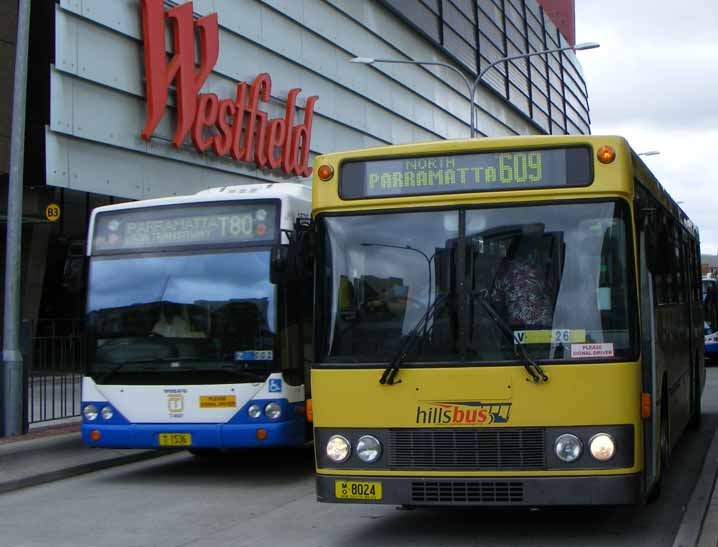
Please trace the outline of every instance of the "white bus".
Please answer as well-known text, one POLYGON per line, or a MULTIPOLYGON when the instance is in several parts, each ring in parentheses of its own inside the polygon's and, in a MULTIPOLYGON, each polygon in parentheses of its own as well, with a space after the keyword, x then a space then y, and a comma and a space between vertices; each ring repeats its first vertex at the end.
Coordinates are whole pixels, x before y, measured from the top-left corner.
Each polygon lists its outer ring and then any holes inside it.
POLYGON ((89 266, 87 289, 87 367, 82 386, 83 439, 89 446, 147 448, 184 447, 196 454, 210 454, 222 448, 299 445, 307 439, 305 396, 305 363, 310 354, 312 297, 312 283, 294 252, 303 217, 309 218, 312 190, 294 183, 247 185, 206 190, 195 195, 140 201, 100 207, 92 212, 87 247, 89 266))

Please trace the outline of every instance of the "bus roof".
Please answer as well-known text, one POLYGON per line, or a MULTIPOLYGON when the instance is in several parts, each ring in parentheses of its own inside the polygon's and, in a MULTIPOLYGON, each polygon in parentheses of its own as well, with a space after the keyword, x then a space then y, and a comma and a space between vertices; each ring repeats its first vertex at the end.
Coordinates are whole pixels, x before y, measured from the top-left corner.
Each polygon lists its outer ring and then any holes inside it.
MULTIPOLYGON (((697 237, 698 229, 658 181, 624 137, 613 135, 528 135, 515 136, 418 142, 409 144, 391 145, 336 152, 318 156, 314 162, 318 166, 323 163, 331 165, 338 174, 341 162, 352 160, 372 160, 451 153, 456 154, 497 150, 587 145, 594 149, 593 157, 600 146, 607 145, 613 146, 617 153, 617 164, 640 181, 648 190, 683 226, 697 237)), ((336 188, 330 190, 326 184, 314 183, 314 213, 339 208, 366 208, 370 206, 383 207, 396 206, 409 197, 417 206, 471 200, 499 201, 507 199, 505 192, 491 192, 458 194, 452 193, 381 198, 357 200, 352 203, 340 200, 336 188)), ((564 195, 591 194, 603 195, 607 192, 619 192, 630 198, 632 194, 632 179, 626 175, 620 183, 611 177, 604 177, 589 188, 571 188, 561 189, 556 192, 564 195)), ((512 192, 512 199, 530 199, 543 189, 518 189, 512 192)), ((597 172, 602 166, 594 159, 597 172)))

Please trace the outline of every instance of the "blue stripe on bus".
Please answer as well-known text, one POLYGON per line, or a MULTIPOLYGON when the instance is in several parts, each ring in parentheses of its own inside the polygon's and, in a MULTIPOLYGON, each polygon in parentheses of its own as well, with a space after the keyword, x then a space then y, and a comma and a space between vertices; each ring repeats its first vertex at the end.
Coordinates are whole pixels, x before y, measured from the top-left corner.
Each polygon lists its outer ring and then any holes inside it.
POLYGON ((261 425, 238 424, 134 424, 126 425, 82 424, 82 438, 87 445, 96 447, 117 448, 159 448, 159 433, 187 433, 191 435, 192 444, 185 448, 225 448, 293 446, 302 445, 305 441, 305 421, 295 420, 261 425), (257 429, 264 429, 267 435, 265 440, 258 440, 257 429), (94 431, 99 431, 100 437, 98 441, 93 441, 90 433, 94 431))
POLYGON ((110 420, 105 420, 99 415, 96 420, 89 421, 83 417, 82 438, 87 445, 96 447, 119 448, 159 448, 159 433, 189 433, 192 437, 192 444, 190 448, 228 448, 302 445, 306 440, 306 423, 304 417, 304 403, 289 403, 285 400, 269 399, 265 400, 251 400, 226 423, 179 423, 133 424, 128 421, 108 402, 83 402, 83 407, 88 404, 94 404, 99 411, 103 406, 113 407, 114 415, 110 420), (255 420, 247 415, 247 408, 252 404, 257 404, 263 409, 270 402, 275 402, 282 407, 281 418, 272 420, 263 415, 255 420), (257 437, 257 429, 265 429, 268 438, 260 441, 257 437), (99 441, 93 441, 90 434, 97 430, 100 434, 99 441))

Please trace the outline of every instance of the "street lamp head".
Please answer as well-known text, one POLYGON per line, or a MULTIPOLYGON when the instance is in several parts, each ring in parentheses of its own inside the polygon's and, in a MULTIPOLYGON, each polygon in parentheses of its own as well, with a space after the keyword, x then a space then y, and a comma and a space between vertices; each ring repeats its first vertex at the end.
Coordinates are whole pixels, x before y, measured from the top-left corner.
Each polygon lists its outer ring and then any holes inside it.
POLYGON ((354 63, 365 64, 372 64, 376 61, 375 60, 374 58, 362 57, 355 57, 350 60, 350 62, 354 63))
POLYGON ((659 155, 661 151, 653 150, 652 151, 648 151, 639 153, 636 155, 641 156, 650 156, 659 155))
POLYGON ((577 50, 583 50, 592 49, 600 47, 600 44, 596 42, 585 42, 578 44, 574 45, 572 49, 577 50))

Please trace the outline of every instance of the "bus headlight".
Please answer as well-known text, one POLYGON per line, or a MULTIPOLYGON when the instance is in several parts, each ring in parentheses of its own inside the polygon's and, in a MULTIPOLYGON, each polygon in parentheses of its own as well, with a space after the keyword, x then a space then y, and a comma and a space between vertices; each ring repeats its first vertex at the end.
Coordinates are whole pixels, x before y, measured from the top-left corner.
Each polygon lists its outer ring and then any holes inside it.
POLYGON ((277 419, 281 416, 282 410, 280 405, 274 402, 269 402, 265 407, 264 411, 266 416, 271 419, 277 419))
POLYGON ((260 406, 256 404, 253 404, 249 406, 247 411, 249 416, 254 419, 261 417, 262 411, 260 406))
POLYGON ((380 441, 371 435, 364 435, 358 439, 356 450, 357 457, 366 463, 373 463, 380 457, 382 450, 380 441))
POLYGON ((83 414, 85 418, 89 421, 93 421, 97 419, 98 415, 98 411, 95 405, 90 404, 83 407, 83 414))
POLYGON ((104 406, 101 410, 101 415, 104 420, 111 420, 114 414, 113 409, 109 406, 104 406))
POLYGON ((348 440, 344 437, 340 435, 334 435, 328 440, 326 447, 326 453, 329 459, 336 463, 341 463, 347 460, 351 452, 351 446, 348 440))
POLYGON ((561 460, 568 463, 576 461, 581 455, 583 448, 581 440, 573 434, 561 434, 556 440, 554 446, 556 456, 561 460))
POLYGON ((615 455, 615 441, 611 435, 604 433, 598 433, 590 439, 589 444, 590 452, 594 459, 603 462, 609 461, 615 455))

